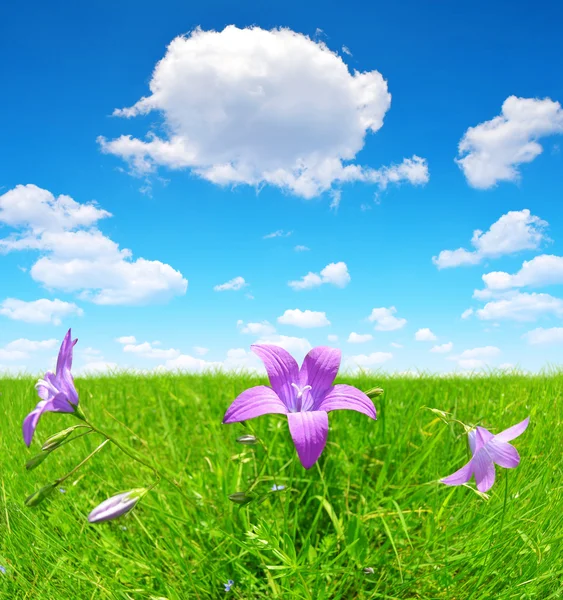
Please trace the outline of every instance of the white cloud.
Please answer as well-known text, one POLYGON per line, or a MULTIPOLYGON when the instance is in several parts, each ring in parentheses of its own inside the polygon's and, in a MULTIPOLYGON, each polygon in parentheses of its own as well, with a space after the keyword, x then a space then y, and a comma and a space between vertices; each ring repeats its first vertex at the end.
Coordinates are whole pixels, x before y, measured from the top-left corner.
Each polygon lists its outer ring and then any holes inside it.
POLYGON ((5 316, 13 320, 23 321, 29 323, 52 323, 55 325, 60 325, 63 318, 74 315, 81 316, 84 314, 82 309, 75 304, 58 300, 41 299, 34 301, 25 301, 12 298, 8 298, 0 304, 0 314, 5 316))
POLYGON ((194 346, 193 349, 196 353, 197 354, 201 356, 206 355, 209 351, 209 349, 204 347, 194 346))
POLYGON ((135 336, 123 336, 115 339, 115 341, 121 344, 135 344, 136 340, 135 336))
POLYGON ((307 353, 312 347, 310 343, 307 339, 282 335, 271 335, 269 336, 264 336, 257 340, 256 344, 270 344, 279 346, 283 348, 291 354, 298 360, 302 360, 307 353))
POLYGON ((468 129, 459 143, 458 149, 460 158, 455 160, 463 171, 468 182, 472 187, 483 189, 491 188, 500 181, 518 181, 520 177, 519 165, 533 161, 544 150, 537 140, 550 135, 563 133, 563 111, 560 104, 549 99, 521 98, 510 96, 503 102, 501 115, 468 129))
POLYGON ((101 135, 98 139, 102 151, 122 157, 137 174, 148 174, 161 165, 174 169, 190 169, 198 176, 220 185, 273 185, 309 199, 341 183, 359 181, 385 186, 389 181, 407 181, 418 185, 428 180, 428 169, 425 160, 415 156, 389 168, 374 169, 351 163, 364 146, 366 134, 380 130, 391 100, 386 82, 378 71, 351 73, 341 58, 323 43, 287 29, 264 30, 258 27, 240 29, 231 25, 220 32, 195 29, 188 35, 176 37, 169 45, 165 55, 156 65, 150 83, 150 93, 131 107, 114 111, 115 115, 129 118, 157 111, 164 117, 166 138, 150 132, 145 141, 126 135, 109 141, 101 135))
POLYGON ((119 249, 118 245, 95 228, 98 220, 112 216, 108 212, 97 208, 93 203, 80 204, 67 196, 54 197, 50 192, 33 185, 20 185, 0 196, 0 221, 20 231, 0 241, 0 250, 6 251, 31 250, 41 251, 42 255, 32 267, 30 273, 33 279, 41 283, 47 288, 80 293, 80 298, 99 304, 140 304, 153 300, 158 300, 186 292, 188 283, 177 270, 159 261, 151 261, 141 258, 133 261, 131 250, 119 249))
POLYGON ((463 248, 455 250, 444 250, 432 259, 434 264, 440 269, 480 263, 484 258, 492 258, 514 253, 524 250, 533 250, 538 248, 542 242, 547 239, 544 234, 544 229, 549 223, 531 214, 528 208, 520 211, 511 211, 501 216, 496 222, 492 224, 488 231, 474 230, 471 242, 475 250, 469 251, 463 248))
POLYGON ((433 332, 428 328, 423 328, 418 330, 415 334, 415 340, 418 341, 435 341, 437 338, 433 332))
POLYGON ((551 314, 559 317, 563 316, 563 300, 544 293, 516 293, 510 297, 492 301, 487 303, 483 308, 476 311, 477 316, 483 320, 498 320, 505 319, 519 321, 533 321, 543 315, 551 314))
POLYGON ((554 327, 549 329, 537 328, 528 332, 522 336, 530 344, 535 345, 542 344, 563 343, 563 327, 554 327))
POLYGON ((286 237, 290 236, 293 232, 292 231, 286 232, 283 230, 278 230, 276 231, 271 233, 263 236, 263 239, 270 239, 278 237, 286 237))
POLYGON ((453 343, 452 342, 448 342, 440 345, 436 345, 431 348, 430 352, 435 353, 447 353, 451 351, 453 347, 453 343))
POLYGON ((461 316, 462 319, 466 319, 470 317, 474 312, 474 310, 473 308, 469 308, 465 310, 464 310, 461 316))
POLYGON ((328 264, 319 274, 310 272, 299 280, 295 281, 291 281, 287 284, 296 291, 317 287, 323 284, 330 284, 343 289, 351 280, 346 264, 342 262, 328 264))
POLYGON ((359 334, 355 332, 351 332, 349 335, 348 339, 348 343, 364 343, 372 340, 373 336, 370 334, 359 334))
POLYGON ((59 344, 59 340, 55 339, 50 339, 42 341, 34 341, 22 338, 9 342, 5 347, 6 350, 11 350, 20 351, 25 353, 51 349, 55 347, 59 344))
POLYGON ((552 255, 541 255, 535 257, 529 261, 525 261, 519 271, 512 275, 505 272, 491 272, 482 276, 483 281, 490 290, 505 290, 511 288, 518 288, 526 286, 533 287, 537 287, 563 283, 563 257, 552 255))
POLYGON ((114 362, 110 362, 102 360, 97 361, 92 361, 87 363, 79 368, 75 369, 75 375, 82 377, 94 376, 99 375, 108 374, 112 371, 119 370, 119 365, 114 362))
POLYGON ((127 353, 132 353, 144 357, 154 359, 173 359, 177 357, 182 353, 175 349, 167 349, 155 348, 154 345, 149 342, 145 342, 140 344, 127 344, 123 347, 123 351, 127 353))
POLYGON ((278 323, 286 325, 291 325, 303 328, 313 328, 322 327, 330 325, 330 322, 327 318, 325 312, 321 312, 308 310, 302 311, 299 309, 288 309, 277 319, 278 323))
POLYGON ((406 319, 393 316, 397 311, 395 307, 392 306, 388 308, 380 307, 382 308, 374 308, 368 318, 369 321, 376 322, 375 329, 381 331, 391 331, 399 329, 405 326, 407 322, 406 319))
POLYGON ((400 344, 395 342, 391 342, 390 345, 395 348, 399 348, 397 349, 403 348, 403 345, 400 344))
POLYGON ((499 348, 492 346, 487 346, 485 347, 479 347, 463 351, 461 354, 448 357, 448 360, 456 361, 461 368, 473 370, 476 369, 480 369, 488 365, 492 359, 498 356, 501 352, 499 348))
POLYGON ((9 360, 7 361, 16 360, 20 360, 25 358, 28 356, 26 352, 14 349, 10 350, 8 349, 0 348, 0 360, 9 360))
POLYGON ((297 252, 301 252, 308 251, 311 249, 306 246, 302 245, 296 245, 293 249, 297 252))
POLYGON ((223 284, 217 285, 213 287, 214 291, 237 291, 248 285, 245 281, 243 277, 238 276, 223 284))
POLYGON ((368 370, 371 368, 376 367, 392 359, 394 354, 387 352, 374 352, 368 355, 363 354, 349 357, 345 362, 344 367, 350 370, 364 369, 368 370))
POLYGON ((237 321, 237 326, 242 334, 249 334, 259 336, 269 335, 275 333, 276 330, 274 326, 266 320, 259 322, 250 322, 245 324, 242 320, 237 321))
POLYGON ((327 337, 328 341, 333 342, 337 342, 339 338, 338 339, 338 335, 333 334, 329 334, 327 337))

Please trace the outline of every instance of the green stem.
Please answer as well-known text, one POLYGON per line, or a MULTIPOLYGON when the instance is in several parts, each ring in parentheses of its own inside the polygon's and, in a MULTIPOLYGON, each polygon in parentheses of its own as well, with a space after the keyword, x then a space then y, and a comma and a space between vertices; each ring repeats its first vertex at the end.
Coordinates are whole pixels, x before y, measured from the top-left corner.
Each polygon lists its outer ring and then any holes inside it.
POLYGON ((96 449, 75 467, 69 472, 64 476, 60 478, 56 481, 56 485, 58 485, 64 481, 74 473, 89 460, 97 453, 107 444, 109 440, 105 439, 96 449))
POLYGON ((111 436, 88 421, 84 416, 84 420, 87 424, 94 431, 105 437, 107 442, 108 440, 117 447, 125 454, 135 461, 143 465, 152 470, 159 480, 162 479, 173 485, 185 499, 191 502, 193 500, 185 494, 177 482, 174 481, 159 471, 155 466, 133 454, 128 448, 111 436))

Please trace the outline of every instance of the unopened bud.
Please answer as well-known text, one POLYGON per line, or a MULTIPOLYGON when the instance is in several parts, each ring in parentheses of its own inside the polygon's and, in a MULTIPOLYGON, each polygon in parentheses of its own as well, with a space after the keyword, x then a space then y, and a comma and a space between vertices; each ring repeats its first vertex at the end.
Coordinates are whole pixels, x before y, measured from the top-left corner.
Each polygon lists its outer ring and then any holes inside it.
POLYGON ((242 492, 237 492, 228 496, 229 500, 231 500, 233 503, 241 505, 245 505, 249 503, 253 500, 253 496, 248 496, 246 493, 242 492))
POLYGON ((59 432, 48 438, 44 443, 42 447, 42 451, 48 451, 53 450, 69 437, 74 430, 83 426, 79 425, 75 425, 59 432))
POLYGON ((127 513, 136 505, 139 500, 147 491, 145 488, 136 488, 136 489, 116 495, 106 500, 100 504, 89 514, 88 519, 89 523, 96 523, 111 520, 119 517, 127 513))
POLYGON ((370 398, 372 399, 381 395, 385 392, 382 388, 374 387, 364 393, 370 398))
POLYGON ((50 452, 41 452, 33 457, 28 461, 26 462, 25 467, 28 470, 32 470, 38 466, 48 457, 49 453, 50 452))
POLYGON ((258 443, 258 439, 253 435, 248 434, 239 437, 235 440, 239 443, 245 445, 255 445, 258 443))
POLYGON ((57 485, 57 482, 54 482, 40 489, 29 496, 25 501, 25 505, 29 507, 33 507, 39 504, 50 495, 57 485))

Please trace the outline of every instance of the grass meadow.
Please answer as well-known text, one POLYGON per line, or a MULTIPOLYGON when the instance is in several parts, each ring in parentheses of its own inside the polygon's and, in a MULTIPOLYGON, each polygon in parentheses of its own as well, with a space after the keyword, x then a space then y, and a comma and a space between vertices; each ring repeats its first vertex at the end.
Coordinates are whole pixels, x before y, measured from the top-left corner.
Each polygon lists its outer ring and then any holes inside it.
POLYGON ((82 408, 92 422, 162 466, 184 490, 188 500, 164 480, 126 517, 92 526, 86 515, 109 495, 153 483, 153 474, 109 444, 41 505, 31 509, 22 504, 30 493, 69 471, 102 441, 93 432, 57 450, 35 470, 27 472, 23 466, 48 436, 77 422, 72 415, 44 414, 30 450, 22 442, 21 421, 37 402, 33 378, 0 379, 0 567, 0 598, 9 600, 124 599, 180 600, 218 598, 374 599, 547 600, 563 597, 563 375, 556 373, 533 376, 494 373, 478 377, 392 377, 384 375, 339 376, 337 380, 365 390, 378 385, 386 391, 374 401, 378 411, 377 423, 353 411, 332 411, 327 447, 316 466, 306 472, 299 463, 284 416, 270 415, 242 424, 221 425, 225 409, 241 391, 268 380, 251 375, 211 373, 200 375, 118 375, 76 380, 82 408), (437 482, 468 461, 467 437, 459 425, 445 423, 425 406, 447 411, 465 423, 483 425, 495 433, 531 416, 529 429, 513 442, 522 457, 518 469, 497 469, 497 480, 487 499, 468 487, 448 487, 437 482), (238 491, 251 492, 255 501, 241 507, 227 498, 238 491), (243 446, 235 438, 253 432, 265 445, 243 446), (228 593, 223 586, 229 580, 235 581, 228 593), (273 484, 286 488, 272 492, 273 484))

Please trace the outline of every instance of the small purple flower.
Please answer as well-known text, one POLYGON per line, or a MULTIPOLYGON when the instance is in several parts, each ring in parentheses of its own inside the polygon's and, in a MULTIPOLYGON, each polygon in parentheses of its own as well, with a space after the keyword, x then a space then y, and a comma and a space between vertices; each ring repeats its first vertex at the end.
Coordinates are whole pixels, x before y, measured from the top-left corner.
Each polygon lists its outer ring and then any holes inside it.
POLYGON ((529 417, 525 420, 495 435, 481 427, 471 430, 468 434, 469 445, 472 453, 472 458, 466 465, 451 475, 441 480, 444 484, 452 486, 461 485, 468 482, 474 474, 477 488, 481 492, 486 492, 493 486, 495 479, 495 464, 507 468, 514 468, 518 466, 520 459, 518 452, 509 442, 522 434, 526 429, 529 423, 529 417))
POLYGON ((225 584, 223 584, 225 588, 225 592, 229 592, 230 591, 232 586, 234 583, 234 581, 232 580, 227 580, 229 581, 225 584))
POLYGON ((4 566, 0 565, 0 573, 5 574, 6 572, 6 568, 4 566))
POLYGON ((328 411, 340 409, 351 409, 362 413, 375 420, 376 412, 373 403, 366 394, 349 385, 332 385, 339 369, 341 357, 340 350, 327 347, 317 347, 308 352, 300 369, 294 358, 286 351, 280 347, 272 345, 252 345, 251 349, 263 360, 272 387, 257 386, 244 391, 235 399, 226 412, 223 423, 232 423, 247 420, 267 414, 286 414, 290 432, 300 460, 304 468, 309 469, 316 463, 326 444, 328 432, 328 411))
POLYGON ((63 494, 66 493, 66 489, 63 488, 59 488, 59 492, 63 494))
POLYGON ((96 523, 114 519, 119 517, 128 512, 135 506, 143 494, 146 492, 146 488, 138 488, 127 492, 121 493, 110 498, 101 503, 89 514, 88 519, 89 523, 96 523))
POLYGON ((47 372, 44 378, 39 380, 35 387, 41 400, 33 411, 27 415, 23 422, 22 428, 25 443, 29 448, 40 417, 44 412, 74 412, 79 402, 71 372, 73 348, 78 340, 71 341, 71 330, 69 329, 62 343, 58 356, 55 374, 47 372))
POLYGON ((286 486, 282 485, 273 484, 272 488, 270 489, 273 491, 280 491, 284 489, 286 488, 284 487, 286 486))

